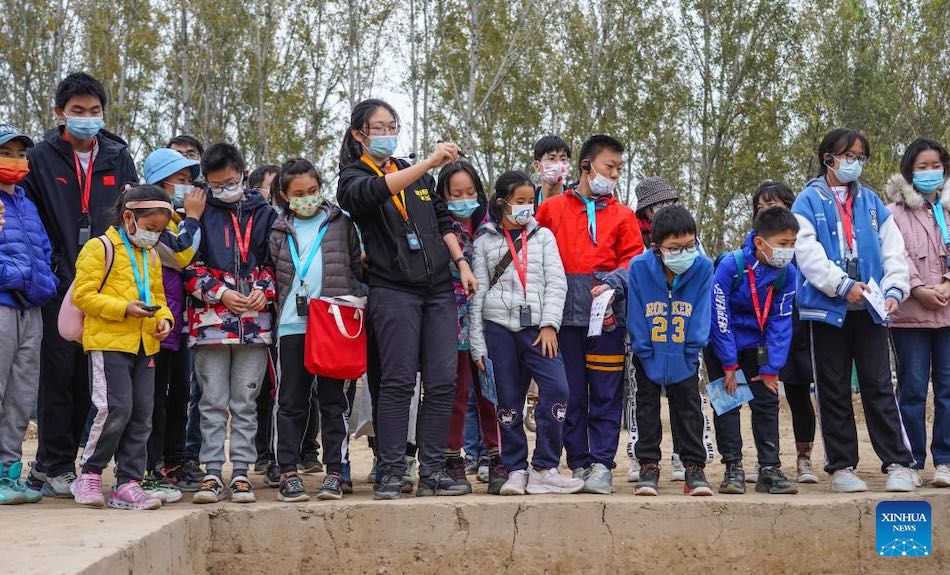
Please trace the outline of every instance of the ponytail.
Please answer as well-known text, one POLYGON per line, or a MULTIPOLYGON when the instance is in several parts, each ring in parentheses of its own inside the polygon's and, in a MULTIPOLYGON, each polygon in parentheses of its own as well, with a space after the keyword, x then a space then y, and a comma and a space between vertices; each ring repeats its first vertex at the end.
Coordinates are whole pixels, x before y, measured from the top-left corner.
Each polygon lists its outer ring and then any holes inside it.
POLYGON ((360 159, 363 154, 362 145, 352 135, 352 130, 361 131, 365 129, 370 116, 380 107, 384 108, 392 114, 398 125, 399 117, 395 109, 388 103, 379 99, 366 99, 356 104, 351 112, 350 123, 344 134, 340 154, 339 165, 340 169, 360 159))

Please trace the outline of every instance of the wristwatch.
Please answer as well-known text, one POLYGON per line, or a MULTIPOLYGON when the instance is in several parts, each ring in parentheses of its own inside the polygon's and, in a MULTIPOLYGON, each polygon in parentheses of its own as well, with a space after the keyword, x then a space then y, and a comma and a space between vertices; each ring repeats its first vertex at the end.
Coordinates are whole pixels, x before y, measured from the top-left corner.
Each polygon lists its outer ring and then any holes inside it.
POLYGON ((466 258, 463 256, 459 256, 459 257, 454 259, 453 262, 457 267, 463 261, 467 262, 466 258))

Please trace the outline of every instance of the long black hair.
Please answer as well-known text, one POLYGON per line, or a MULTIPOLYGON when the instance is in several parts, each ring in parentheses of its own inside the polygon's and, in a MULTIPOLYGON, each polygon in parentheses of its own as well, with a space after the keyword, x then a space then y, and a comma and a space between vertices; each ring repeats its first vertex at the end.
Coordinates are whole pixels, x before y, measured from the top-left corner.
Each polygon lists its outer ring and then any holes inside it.
POLYGON ((349 124, 344 135, 340 155, 340 168, 358 160, 363 154, 362 146, 352 135, 352 130, 361 131, 365 130, 370 116, 381 107, 390 112, 399 124, 399 117, 395 109, 388 103, 380 99, 366 99, 356 104, 352 110, 349 124))
POLYGON ((473 181, 479 206, 471 216, 472 220, 476 226, 480 224, 484 218, 487 208, 488 203, 481 178, 478 175, 475 169, 470 163, 463 161, 458 161, 460 162, 447 164, 441 169, 437 179, 436 191, 437 195, 445 201, 449 201, 449 184, 452 176, 460 172, 464 172, 468 174, 473 181))
POLYGON ((495 191, 492 200, 489 205, 489 215, 492 222, 499 226, 506 214, 506 204, 511 198, 516 189, 523 186, 528 186, 534 189, 534 184, 528 175, 520 171, 509 171, 504 173, 497 179, 494 187, 495 191))
MULTIPOLYGON (((141 185, 128 187, 118 195, 113 210, 113 223, 117 228, 121 228, 124 223, 123 215, 126 210, 125 206, 128 202, 141 201, 158 201, 169 202, 169 198, 164 189, 159 186, 150 184, 141 185)), ((171 219, 171 211, 164 208, 139 208, 137 209, 132 209, 134 220, 143 217, 155 214, 162 213, 171 219)))
POLYGON ((284 162, 278 169, 277 174, 271 182, 270 189, 270 196, 285 213, 290 210, 289 203, 283 196, 281 192, 286 192, 292 179, 302 175, 309 175, 315 178, 321 191, 323 188, 323 180, 316 168, 310 161, 303 158, 291 158, 284 162))
POLYGON ((838 128, 827 133, 822 140, 817 151, 819 166, 818 177, 824 177, 827 173, 829 168, 824 157, 826 154, 837 155, 843 154, 849 150, 855 141, 861 141, 864 149, 864 154, 867 158, 871 156, 871 149, 867 138, 863 134, 856 130, 849 128, 838 128))
POLYGON ((929 150, 937 151, 946 176, 950 175, 950 155, 945 147, 936 141, 925 138, 918 138, 909 145, 904 154, 901 160, 900 167, 901 173, 908 184, 913 184, 913 179, 914 165, 920 153, 929 150))

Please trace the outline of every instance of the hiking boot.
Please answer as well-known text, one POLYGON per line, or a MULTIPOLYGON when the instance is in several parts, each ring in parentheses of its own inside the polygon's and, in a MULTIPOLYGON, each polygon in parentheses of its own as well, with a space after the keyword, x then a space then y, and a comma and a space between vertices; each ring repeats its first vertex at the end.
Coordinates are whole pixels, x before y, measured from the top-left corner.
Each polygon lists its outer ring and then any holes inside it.
POLYGON ((587 475, 583 480, 583 493, 602 494, 604 495, 613 493, 612 478, 612 471, 604 465, 600 463, 596 463, 591 466, 587 475))
POLYGON ((498 495, 505 484, 508 480, 509 475, 507 469, 500 456, 496 455, 491 458, 489 468, 489 472, 488 493, 494 495, 498 495))
POLYGON ((401 477, 390 475, 386 475, 381 478, 380 482, 374 485, 374 500, 395 500, 400 498, 403 484, 401 477))
POLYGON ((799 458, 797 461, 797 471, 798 473, 797 482, 805 484, 815 484, 819 482, 819 479, 809 459, 799 458))
POLYGON ((130 480, 124 484, 113 489, 108 500, 108 506, 115 509, 134 510, 152 510, 160 508, 163 505, 161 500, 146 493, 139 482, 134 480, 130 480))
POLYGON ((509 473, 507 479, 499 490, 499 495, 506 496, 510 496, 525 495, 526 491, 526 487, 529 479, 527 470, 517 470, 509 473))
POLYGON ((166 483, 162 483, 153 473, 146 473, 140 485, 143 490, 151 497, 159 499, 163 504, 176 502, 182 499, 182 492, 174 486, 166 483))
POLYGON ((917 484, 914 470, 896 463, 888 466, 886 471, 888 476, 885 485, 885 491, 892 492, 911 492, 915 491, 917 484))
POLYGON ((635 483, 635 482, 639 481, 640 465, 638 460, 634 459, 631 462, 630 467, 627 474, 627 482, 635 483))
POLYGON ((351 469, 350 464, 351 463, 347 462, 343 464, 341 476, 341 489, 343 494, 353 494, 353 484, 351 476, 351 469))
POLYGON ((467 485, 471 491, 471 485, 466 477, 464 460, 461 457, 455 456, 446 458, 445 465, 445 471, 454 481, 467 485))
POLYGON ((402 493, 411 494, 418 479, 417 459, 412 456, 406 456, 405 458, 406 468, 403 477, 402 493))
POLYGON ((458 496, 471 493, 471 485, 460 483, 451 478, 444 470, 433 472, 428 476, 420 478, 418 487, 416 490, 416 497, 433 496, 458 496))
POLYGON ((308 474, 315 474, 324 472, 325 468, 319 459, 319 451, 315 450, 309 450, 301 454, 300 464, 297 466, 301 473, 308 474))
POLYGON ((102 479, 100 474, 88 473, 83 473, 77 478, 70 482, 70 490, 76 503, 83 505, 100 508, 105 506, 105 499, 102 493, 102 479))
POLYGON ((719 487, 718 492, 722 494, 744 494, 746 491, 744 470, 741 462, 731 462, 726 464, 723 480, 719 487))
POLYGON ((536 413, 536 407, 534 403, 529 402, 527 407, 526 414, 524 418, 524 426, 527 431, 532 432, 536 432, 537 427, 536 418, 535 411, 536 413))
POLYGON ((280 470, 276 463, 271 463, 264 474, 264 483, 267 487, 274 488, 279 488, 281 483, 281 475, 280 470))
POLYGON ((200 486, 202 477, 194 474, 184 464, 171 466, 164 465, 159 467, 156 471, 157 476, 162 483, 173 486, 183 492, 195 492, 200 486))
POLYGON ((671 482, 678 482, 685 481, 685 467, 677 453, 673 453, 671 459, 671 472, 670 478, 671 482))
POLYGON ((478 482, 483 483, 489 483, 490 460, 488 457, 484 457, 479 461, 479 465, 477 471, 476 478, 478 482))
POLYGON ((756 463, 751 471, 745 475, 745 483, 757 483, 759 471, 760 467, 758 463, 756 463))
POLYGON ((705 476, 703 468, 695 464, 687 464, 685 470, 685 477, 684 494, 692 496, 712 496, 712 490, 705 476))
MULTIPOLYGON (((22 464, 19 460, 5 467, 5 473, 0 472, 0 481, 4 476, 9 482, 9 486, 19 497, 23 503, 35 503, 42 500, 42 494, 38 491, 28 488, 26 482, 20 479, 22 472, 22 464)), ((0 465, 0 470, 4 469, 1 463, 0 465)))
POLYGON ((232 478, 229 485, 230 493, 230 501, 237 503, 252 503, 256 501, 256 497, 254 493, 253 486, 246 476, 241 475, 232 478))
POLYGON ((635 495, 642 496, 658 496, 658 483, 660 471, 658 464, 654 463, 646 463, 640 465, 639 476, 635 491, 635 495))
POLYGON ((832 492, 847 493, 864 492, 868 490, 867 484, 856 475, 852 467, 837 470, 832 473, 830 487, 832 492))
POLYGON ((317 498, 321 500, 340 500, 343 496, 342 482, 341 477, 338 473, 327 473, 319 492, 317 498))
POLYGON ((573 478, 560 473, 557 468, 553 468, 539 471, 529 466, 528 475, 528 482, 526 488, 526 492, 533 495, 538 494, 567 494, 576 493, 585 488, 585 482, 578 478, 573 478))
POLYGON ((796 494, 798 491, 796 483, 789 480, 782 472, 778 466, 760 467, 758 480, 755 487, 756 492, 775 494, 796 494))
POLYGON ((300 502, 309 501, 310 497, 306 492, 301 480, 296 472, 290 472, 281 475, 277 497, 277 501, 288 502, 300 502))
POLYGON ((950 464, 942 464, 936 466, 931 483, 935 487, 941 488, 950 487, 950 464))
POLYGON ((220 478, 214 475, 207 474, 198 489, 193 495, 192 503, 199 504, 214 503, 225 499, 226 495, 224 491, 224 485, 220 478))

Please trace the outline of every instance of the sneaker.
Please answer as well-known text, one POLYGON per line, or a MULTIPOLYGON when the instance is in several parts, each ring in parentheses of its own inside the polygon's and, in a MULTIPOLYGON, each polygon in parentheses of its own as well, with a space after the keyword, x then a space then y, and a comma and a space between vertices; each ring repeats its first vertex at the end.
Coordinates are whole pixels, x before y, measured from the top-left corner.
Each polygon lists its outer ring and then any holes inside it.
MULTIPOLYGON (((5 475, 0 472, 0 476, 4 476, 9 482, 11 487, 22 500, 23 503, 35 503, 41 501, 43 496, 40 491, 34 490, 29 488, 26 482, 20 479, 22 472, 22 463, 18 461, 6 467, 5 475)), ((0 465, 0 470, 3 470, 2 465, 0 465)))
POLYGON ((31 465, 31 469, 28 479, 29 486, 35 489, 39 489, 44 497, 63 498, 72 498, 73 496, 70 486, 77 478, 76 473, 69 471, 57 476, 50 477, 45 473, 36 471, 35 462, 31 465))
POLYGON ((798 491, 797 484, 789 480, 782 472, 778 466, 769 466, 765 467, 760 467, 758 480, 755 487, 755 492, 775 494, 796 494, 798 491))
POLYGON ((466 477, 464 460, 460 457, 447 457, 445 463, 445 470, 451 478, 457 482, 467 484, 471 490, 471 485, 466 477))
POLYGON ((76 503, 83 505, 94 507, 105 507, 105 499, 102 493, 102 480, 100 474, 88 473, 83 473, 77 478, 70 482, 70 490, 76 503))
POLYGON ((465 458, 465 469, 466 475, 476 475, 481 461, 467 456, 465 458))
POLYGON ((471 493, 471 486, 466 483, 461 483, 454 480, 443 470, 431 474, 425 477, 421 477, 416 492, 416 497, 433 496, 456 496, 465 495, 471 493))
POLYGON ((680 482, 685 481, 685 467, 680 458, 679 454, 673 452, 671 459, 671 465, 670 480, 673 482, 680 482))
POLYGON ((589 472, 586 477, 582 480, 584 484, 583 489, 584 493, 603 494, 610 494, 613 492, 612 479, 612 471, 604 465, 600 463, 595 463, 590 468, 589 472))
POLYGON ((230 494, 230 501, 237 503, 252 503, 256 501, 256 497, 254 493, 253 485, 245 475, 239 475, 233 478, 229 484, 230 494))
POLYGON ((417 458, 410 456, 405 456, 406 469, 403 478, 402 492, 408 494, 412 493, 414 487, 418 480, 417 458))
POLYGON ((627 482, 635 483, 639 481, 640 467, 639 461, 635 459, 631 461, 630 467, 627 474, 627 482))
POLYGON ((536 409, 534 404, 529 403, 527 408, 526 413, 524 420, 524 425, 526 430, 530 432, 536 432, 537 426, 535 413, 536 409))
POLYGON ((868 490, 867 484, 856 475, 852 467, 848 467, 834 471, 831 476, 831 492, 846 493, 864 492, 868 490))
POLYGON ((139 482, 134 480, 130 480, 124 484, 113 489, 108 500, 108 506, 116 509, 135 510, 152 510, 160 508, 163 505, 161 500, 146 493, 139 482))
POLYGON ((187 475, 191 479, 195 481, 200 486, 206 474, 202 469, 198 461, 194 460, 187 460, 182 465, 183 469, 182 473, 187 475))
POLYGON ((280 470, 276 463, 271 462, 264 474, 264 483, 267 487, 274 488, 279 488, 281 484, 281 475, 280 470))
POLYGON ((387 475, 382 477, 379 483, 375 483, 374 488, 374 500, 395 500, 400 498, 403 484, 402 478, 392 475, 387 475))
POLYGON ((192 501, 196 504, 214 503, 225 499, 226 495, 224 491, 224 485, 220 478, 214 475, 208 474, 204 478, 198 490, 194 493, 192 501))
POLYGON ((936 466, 933 476, 931 484, 935 487, 941 488, 950 487, 950 464, 942 464, 936 466))
POLYGON ((301 459, 298 468, 302 473, 309 474, 315 474, 324 472, 325 468, 319 459, 319 452, 315 450, 311 450, 301 454, 301 459))
POLYGON ((525 495, 526 491, 526 487, 529 479, 527 470, 517 470, 509 473, 506 481, 500 488, 498 494, 504 496, 510 496, 525 495))
POLYGON ((0 463, 0 505, 9 505, 25 503, 25 499, 21 493, 15 489, 16 482, 9 477, 2 463, 0 463))
POLYGON ((348 462, 343 464, 341 476, 341 487, 343 494, 353 494, 353 484, 351 476, 351 470, 350 463, 348 462))
POLYGON ((718 492, 722 494, 743 494, 746 492, 745 481, 745 474, 741 462, 726 463, 723 481, 722 481, 719 487, 718 492))
POLYGON ((295 471, 280 475, 280 480, 279 489, 277 495, 277 500, 284 502, 300 502, 309 501, 310 498, 307 494, 301 480, 295 471))
POLYGON ((885 491, 890 492, 912 492, 916 489, 915 472, 909 468, 899 464, 892 464, 887 467, 887 479, 885 485, 885 491))
POLYGON ((328 473, 324 479, 323 483, 317 496, 318 499, 323 500, 341 500, 343 495, 341 475, 334 473, 328 473))
POLYGON ((705 476, 703 468, 694 464, 687 464, 685 470, 685 483, 683 491, 685 495, 694 496, 712 496, 712 490, 705 476))
POLYGON ((498 495, 505 484, 508 480, 509 476, 507 468, 499 455, 494 455, 490 461, 489 470, 488 493, 494 495, 498 495))
POLYGON ((267 458, 262 458, 257 460, 252 469, 251 473, 256 475, 260 475, 264 474, 270 465, 274 463, 274 461, 267 458))
POLYGON ((581 479, 586 480, 590 473, 591 469, 590 467, 579 467, 572 470, 572 477, 581 479))
POLYGON ((373 484, 377 483, 379 479, 377 475, 378 458, 374 457, 371 469, 367 476, 367 483, 373 484))
POLYGON ((745 483, 757 483, 760 467, 758 463, 756 463, 751 471, 745 475, 745 483))
POLYGON ((179 491, 186 492, 193 492, 198 490, 203 476, 198 476, 192 473, 193 472, 182 464, 171 466, 164 465, 159 467, 156 471, 157 476, 162 483, 176 487, 179 491))
POLYGON ((490 459, 486 457, 481 459, 477 471, 476 478, 478 482, 483 483, 489 483, 490 459))
POLYGON ((531 467, 528 472, 528 480, 526 490, 527 494, 569 494, 576 493, 585 488, 585 481, 578 478, 572 478, 558 472, 556 468, 538 471, 531 467))
POLYGON ((635 495, 642 496, 657 496, 658 492, 659 466, 655 463, 647 463, 640 466, 639 476, 635 491, 635 495))
POLYGON ((144 477, 140 485, 143 490, 151 497, 159 499, 163 504, 174 503, 182 499, 183 495, 179 489, 172 485, 161 482, 153 473, 147 473, 144 477))
POLYGON ((797 467, 798 475, 797 482, 805 484, 814 484, 819 483, 819 479, 809 459, 801 458, 797 460, 797 467))

